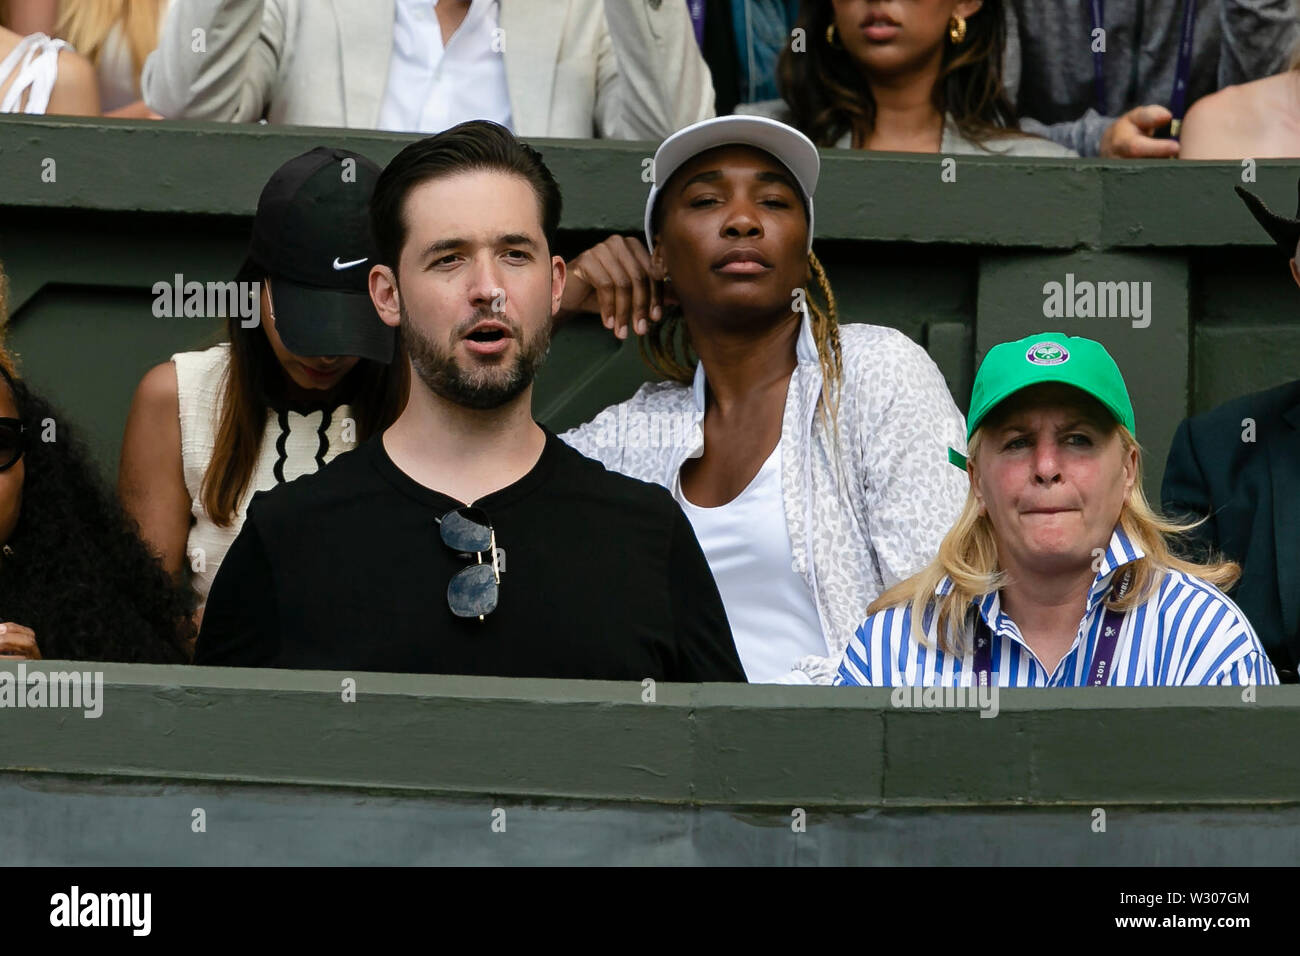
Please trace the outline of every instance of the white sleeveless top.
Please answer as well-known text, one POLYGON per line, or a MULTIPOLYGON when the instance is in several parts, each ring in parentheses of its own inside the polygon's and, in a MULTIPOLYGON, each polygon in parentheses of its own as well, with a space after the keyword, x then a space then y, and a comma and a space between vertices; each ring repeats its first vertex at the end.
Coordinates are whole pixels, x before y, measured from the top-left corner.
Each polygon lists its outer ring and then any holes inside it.
POLYGON ((793 566, 793 553, 782 502, 781 473, 781 446, 780 441, 749 485, 733 500, 716 508, 699 507, 687 500, 681 489, 680 472, 672 491, 690 521, 716 581, 742 665, 750 683, 786 682, 800 659, 807 655, 826 655, 827 645, 810 588, 793 566))
POLYGON ((269 409, 261 449, 247 488, 228 527, 217 526, 208 515, 200 497, 200 488, 214 449, 229 356, 228 342, 206 350, 172 355, 177 373, 182 460, 185 484, 192 501, 193 523, 187 539, 187 557, 194 587, 203 606, 223 558, 242 527, 252 494, 316 471, 339 454, 356 447, 356 428, 347 405, 305 412, 283 409, 269 409))
POLYGON ((45 114, 57 78, 59 50, 63 48, 72 49, 65 41, 52 38, 41 32, 24 36, 0 64, 0 87, 13 75, 13 81, 0 100, 0 113, 45 114), (24 92, 29 95, 23 104, 24 92))

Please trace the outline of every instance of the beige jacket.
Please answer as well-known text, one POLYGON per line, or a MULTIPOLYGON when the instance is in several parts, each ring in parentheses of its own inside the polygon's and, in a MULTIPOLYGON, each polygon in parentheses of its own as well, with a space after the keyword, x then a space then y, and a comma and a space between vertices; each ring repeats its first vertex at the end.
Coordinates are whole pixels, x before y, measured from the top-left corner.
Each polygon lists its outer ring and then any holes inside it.
MULTIPOLYGON (((376 128, 388 78, 395 16, 395 0, 175 0, 163 25, 161 42, 145 64, 141 85, 146 103, 165 117, 240 122, 259 121, 310 126, 376 128), (201 37, 204 52, 193 51, 201 37)), ((714 115, 712 79, 696 44, 686 3, 681 0, 500 0, 499 19, 511 109, 517 134, 524 137, 662 139, 679 128, 714 115)))

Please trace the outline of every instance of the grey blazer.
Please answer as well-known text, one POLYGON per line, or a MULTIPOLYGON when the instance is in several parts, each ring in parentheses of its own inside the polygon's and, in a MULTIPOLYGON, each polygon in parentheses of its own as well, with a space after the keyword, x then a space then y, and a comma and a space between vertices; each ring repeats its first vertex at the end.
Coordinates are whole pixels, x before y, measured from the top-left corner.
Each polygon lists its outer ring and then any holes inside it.
MULTIPOLYGON (((159 47, 148 57, 141 80, 145 103, 166 117, 241 122, 259 121, 311 126, 375 128, 384 96, 392 48, 396 0, 175 0, 164 22, 159 47)), ((500 0, 499 18, 510 102, 517 133, 523 137, 661 139, 683 126, 714 115, 712 79, 694 38, 687 5, 679 0, 500 0)))

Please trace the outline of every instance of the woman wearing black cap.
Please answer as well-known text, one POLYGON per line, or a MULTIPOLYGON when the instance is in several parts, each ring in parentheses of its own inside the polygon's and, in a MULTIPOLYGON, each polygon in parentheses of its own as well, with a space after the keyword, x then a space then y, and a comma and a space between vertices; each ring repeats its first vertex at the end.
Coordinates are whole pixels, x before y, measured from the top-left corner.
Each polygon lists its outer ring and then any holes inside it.
POLYGON ((366 290, 366 278, 374 257, 368 226, 368 203, 380 168, 359 154, 321 147, 292 159, 273 174, 259 200, 249 255, 237 278, 256 285, 262 320, 248 328, 237 314, 227 317, 226 341, 204 351, 179 353, 146 374, 137 390, 127 422, 119 475, 119 495, 166 569, 179 578, 188 569, 198 603, 197 619, 224 555, 241 528, 251 496, 316 469, 394 421, 406 398, 406 362, 392 362, 399 347, 394 331, 379 321, 366 290))

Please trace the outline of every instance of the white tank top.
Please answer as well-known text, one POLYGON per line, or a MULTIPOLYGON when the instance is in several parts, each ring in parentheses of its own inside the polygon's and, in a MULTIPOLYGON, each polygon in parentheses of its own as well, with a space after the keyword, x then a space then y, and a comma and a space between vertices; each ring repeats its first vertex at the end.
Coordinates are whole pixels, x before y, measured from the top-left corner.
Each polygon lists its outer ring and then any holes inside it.
POLYGON ((187 539, 187 558, 200 605, 204 605, 221 562, 242 527, 252 494, 314 472, 339 454, 356 446, 356 428, 347 405, 302 414, 296 411, 269 409, 261 449, 247 488, 228 528, 214 524, 202 503, 199 490, 214 449, 230 347, 225 343, 206 350, 172 355, 177 373, 182 460, 186 488, 191 498, 194 521, 187 539))
POLYGON ((698 507, 687 500, 682 492, 680 475, 675 479, 673 493, 688 517, 712 571, 726 611, 739 656, 750 683, 773 682, 790 673, 800 658, 808 655, 825 656, 829 651, 811 593, 802 576, 793 569, 792 547, 786 525, 781 488, 781 448, 779 443, 749 485, 733 501, 715 508, 698 507))
POLYGON ((0 100, 0 113, 45 114, 57 78, 59 50, 63 48, 72 49, 65 41, 51 38, 41 32, 24 36, 0 64, 0 87, 13 75, 13 81, 0 100), (27 98, 24 104, 23 97, 26 92, 27 98))

